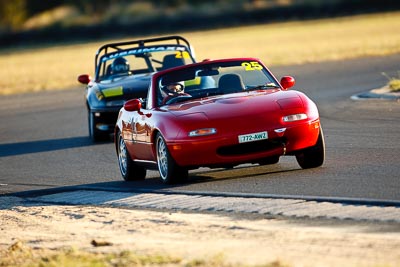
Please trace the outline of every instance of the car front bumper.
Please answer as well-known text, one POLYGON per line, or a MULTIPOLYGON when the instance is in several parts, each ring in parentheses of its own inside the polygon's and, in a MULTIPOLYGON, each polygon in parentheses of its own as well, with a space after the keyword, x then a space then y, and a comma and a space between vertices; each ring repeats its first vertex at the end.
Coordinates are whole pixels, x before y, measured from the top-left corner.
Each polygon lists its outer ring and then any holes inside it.
POLYGON ((199 137, 181 141, 167 142, 170 153, 178 165, 189 168, 206 167, 237 165, 243 163, 254 163, 270 157, 286 155, 294 155, 296 152, 316 144, 318 138, 320 125, 319 119, 313 121, 297 124, 294 126, 282 128, 277 131, 274 131, 278 129, 268 129, 268 139, 253 142, 243 143, 239 143, 237 135, 223 136, 215 136, 199 137))

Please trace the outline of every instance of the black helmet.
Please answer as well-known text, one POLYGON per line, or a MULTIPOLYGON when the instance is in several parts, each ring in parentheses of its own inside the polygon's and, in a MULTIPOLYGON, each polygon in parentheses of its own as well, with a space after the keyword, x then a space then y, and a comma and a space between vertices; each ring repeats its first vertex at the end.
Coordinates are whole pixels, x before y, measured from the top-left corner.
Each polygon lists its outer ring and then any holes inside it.
POLYGON ((126 59, 122 57, 119 57, 115 59, 112 64, 112 74, 119 74, 128 73, 130 69, 129 63, 126 59))

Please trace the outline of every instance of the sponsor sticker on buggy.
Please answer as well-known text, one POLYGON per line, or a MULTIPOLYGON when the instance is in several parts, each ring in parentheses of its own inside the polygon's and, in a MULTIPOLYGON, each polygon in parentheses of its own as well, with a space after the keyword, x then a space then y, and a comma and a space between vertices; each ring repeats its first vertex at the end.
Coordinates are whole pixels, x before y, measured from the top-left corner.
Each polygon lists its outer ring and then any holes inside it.
POLYGON ((107 98, 108 97, 113 97, 123 95, 123 88, 121 85, 120 87, 116 87, 105 89, 102 90, 103 95, 107 98))
POLYGON ((131 49, 110 53, 106 54, 101 57, 101 62, 105 62, 112 59, 119 57, 149 53, 157 52, 170 51, 178 51, 179 55, 182 58, 186 58, 187 55, 190 57, 190 56, 189 52, 187 52, 185 46, 173 45, 169 46, 152 46, 140 48, 131 49))
POLYGON ((185 86, 200 85, 201 83, 201 79, 200 77, 196 77, 195 79, 184 81, 185 86))
POLYGON ((268 132, 266 131, 262 132, 252 133, 251 134, 239 135, 238 137, 239 143, 243 143, 257 141, 261 140, 268 139, 268 132))

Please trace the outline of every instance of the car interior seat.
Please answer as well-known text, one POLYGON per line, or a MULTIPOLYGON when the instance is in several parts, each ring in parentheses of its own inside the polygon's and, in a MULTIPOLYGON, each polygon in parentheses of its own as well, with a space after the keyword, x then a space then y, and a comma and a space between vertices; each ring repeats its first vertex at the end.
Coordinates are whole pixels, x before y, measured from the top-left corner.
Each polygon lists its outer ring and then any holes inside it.
POLYGON ((106 75, 107 77, 111 75, 112 73, 112 68, 111 64, 107 66, 106 71, 105 77, 106 75))
POLYGON ((245 86, 240 75, 236 74, 226 74, 222 76, 221 76, 218 82, 218 88, 220 92, 221 93, 226 94, 238 92, 245 90, 245 86))
POLYGON ((175 54, 170 54, 172 55, 168 55, 164 56, 162 66, 160 70, 163 70, 179 66, 185 65, 184 59, 182 58, 177 58, 175 54))

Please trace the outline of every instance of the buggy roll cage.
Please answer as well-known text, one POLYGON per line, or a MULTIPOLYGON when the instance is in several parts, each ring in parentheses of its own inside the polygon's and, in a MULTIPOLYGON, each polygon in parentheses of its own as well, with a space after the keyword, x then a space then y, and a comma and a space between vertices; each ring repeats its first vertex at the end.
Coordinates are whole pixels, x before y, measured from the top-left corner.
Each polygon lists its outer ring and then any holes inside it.
POLYGON ((152 38, 123 42, 112 43, 106 44, 102 46, 97 50, 95 58, 95 72, 97 77, 97 69, 100 64, 101 57, 109 53, 120 51, 128 49, 146 47, 146 45, 150 43, 163 42, 163 43, 159 45, 184 45, 190 53, 193 59, 195 58, 194 51, 193 47, 190 44, 188 40, 180 36, 172 36, 168 36, 156 38, 152 38), (170 43, 166 43, 163 41, 171 41, 170 43))

